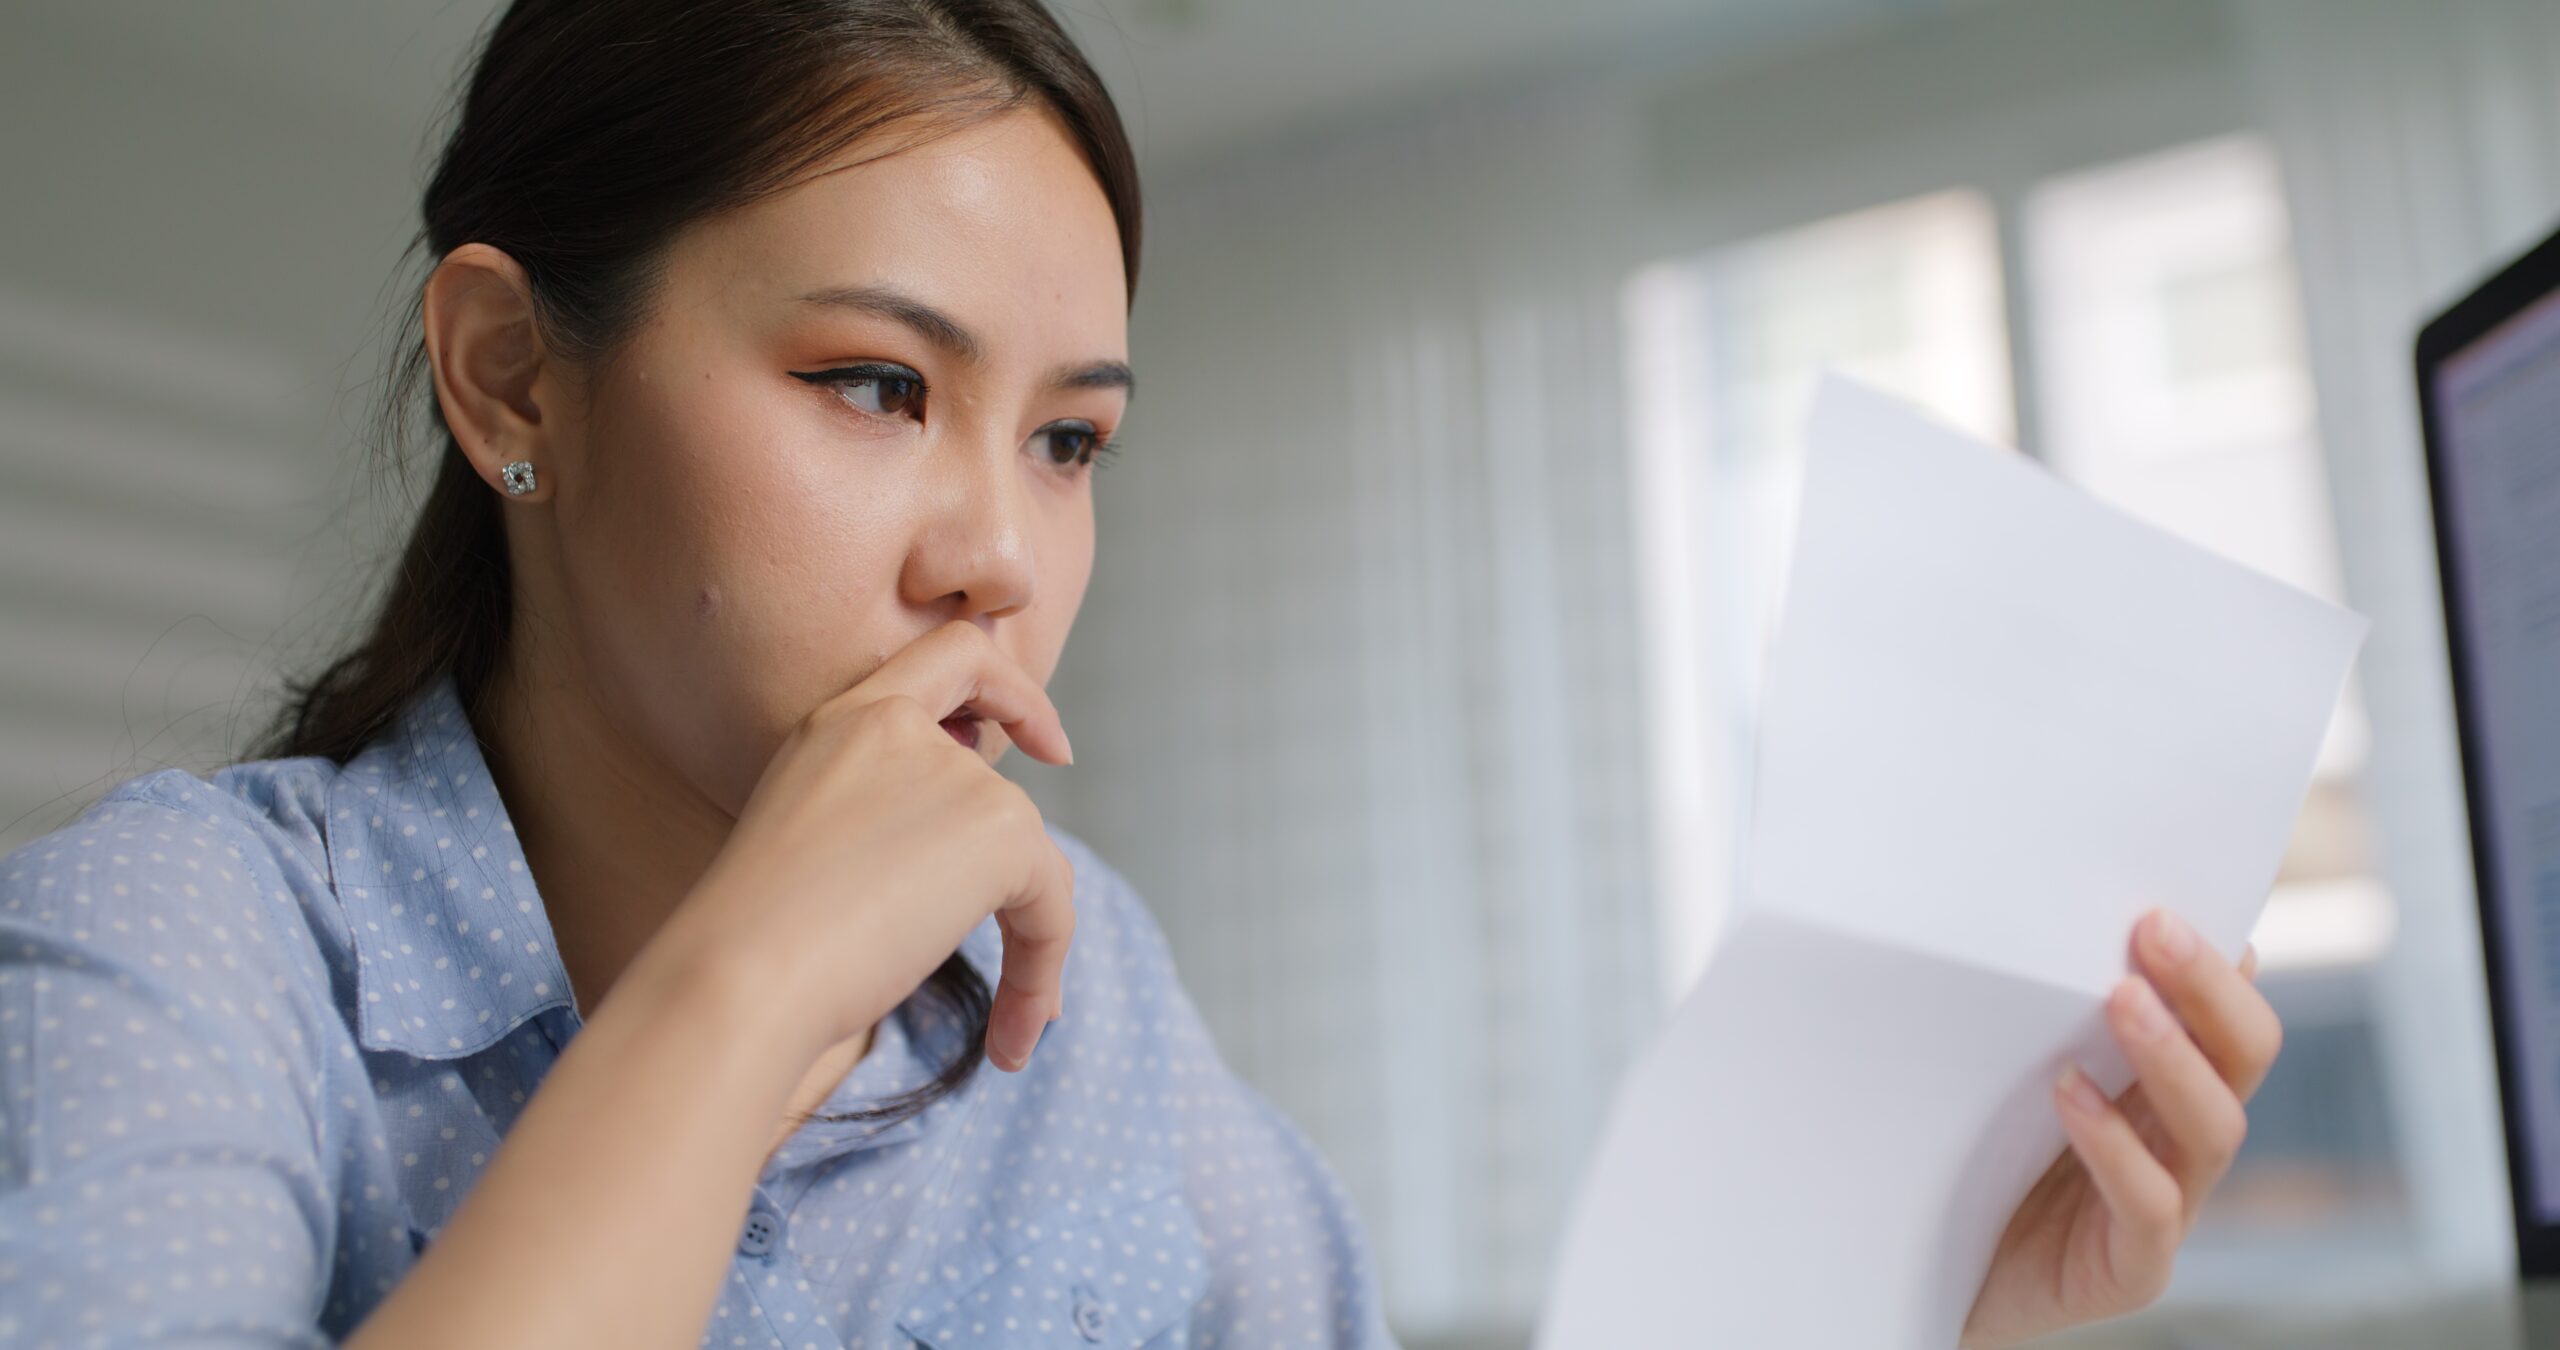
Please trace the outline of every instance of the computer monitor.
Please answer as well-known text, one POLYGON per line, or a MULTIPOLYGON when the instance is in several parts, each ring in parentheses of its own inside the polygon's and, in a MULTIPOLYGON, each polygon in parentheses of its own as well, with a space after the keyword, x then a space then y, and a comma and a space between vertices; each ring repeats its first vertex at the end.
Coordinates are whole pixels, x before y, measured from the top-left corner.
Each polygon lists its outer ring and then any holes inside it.
POLYGON ((2555 235, 2429 323, 2418 338, 2416 360, 2457 724, 2464 775, 2521 1269, 2526 1276, 2560 1276, 2560 235, 2555 235))

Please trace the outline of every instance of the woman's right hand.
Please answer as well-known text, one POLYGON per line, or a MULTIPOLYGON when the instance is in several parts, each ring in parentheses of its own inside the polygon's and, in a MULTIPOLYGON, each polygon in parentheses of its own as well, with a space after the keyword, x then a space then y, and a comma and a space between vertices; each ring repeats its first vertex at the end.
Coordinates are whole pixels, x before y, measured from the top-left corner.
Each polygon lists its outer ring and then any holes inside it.
POLYGON ((1059 1014, 1062 971, 1074 924, 1072 865, 1048 836, 1030 796, 940 724, 964 708, 1003 729, 1027 753, 1048 763, 1070 763, 1071 749, 1046 692, 975 623, 956 619, 918 638, 857 684, 818 706, 790 733, 768 764, 714 861, 648 945, 660 954, 725 962, 790 1013, 811 1057, 862 1033, 916 989, 991 911, 1003 932, 1002 971, 989 1019, 987 1057, 1009 1072, 1025 1065, 1046 1023, 1059 1014))

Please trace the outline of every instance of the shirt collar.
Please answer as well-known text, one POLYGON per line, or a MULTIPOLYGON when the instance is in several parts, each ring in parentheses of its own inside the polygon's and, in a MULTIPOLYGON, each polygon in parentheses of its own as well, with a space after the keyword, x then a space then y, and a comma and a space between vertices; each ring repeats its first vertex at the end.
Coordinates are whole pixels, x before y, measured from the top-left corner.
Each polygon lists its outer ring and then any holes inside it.
MULTIPOLYGON (((429 1059, 453 1059, 477 1053, 544 1010, 575 1006, 552 926, 450 675, 421 690, 389 729, 348 762, 330 786, 326 834, 334 884, 357 950, 358 1034, 362 1045, 429 1059)), ((961 1048, 965 1029, 932 999, 911 996, 877 1026, 871 1048, 812 1114, 838 1114, 876 1105, 924 1083, 961 1048)), ((892 1123, 810 1121, 771 1160, 777 1170, 915 1137, 924 1123, 912 1115, 892 1123)), ((992 990, 1001 975, 1001 930, 989 916, 964 939, 959 952, 992 990)), ((925 1114, 938 1114, 957 1103, 948 1097, 925 1114)))
POLYGON ((347 917, 357 953, 358 1035, 366 1049, 396 1049, 421 1058, 452 1059, 480 1051, 544 1009, 575 1006, 544 906, 450 675, 443 675, 411 700, 392 726, 345 765, 330 786, 326 829, 333 886, 347 917))

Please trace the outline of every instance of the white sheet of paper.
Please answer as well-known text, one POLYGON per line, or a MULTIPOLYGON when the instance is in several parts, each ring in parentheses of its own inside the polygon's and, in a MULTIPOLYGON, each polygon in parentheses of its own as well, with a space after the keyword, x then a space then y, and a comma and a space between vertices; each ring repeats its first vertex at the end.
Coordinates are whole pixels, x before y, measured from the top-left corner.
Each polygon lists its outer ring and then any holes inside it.
POLYGON ((1976 441, 1884 396, 1832 376, 1817 391, 1793 564, 1762 703, 1747 891, 1698 985, 1623 1082, 1567 1231, 1538 1341, 1543 1350, 1692 1346, 1723 1350, 1950 1350, 2010 1214, 2065 1143, 2049 1090, 2066 1059, 2078 1060, 2112 1094, 2133 1079, 2101 1019, 2139 914, 2165 903, 2235 957, 2263 906, 2366 620, 2166 534, 2070 488, 2024 457, 1976 441))

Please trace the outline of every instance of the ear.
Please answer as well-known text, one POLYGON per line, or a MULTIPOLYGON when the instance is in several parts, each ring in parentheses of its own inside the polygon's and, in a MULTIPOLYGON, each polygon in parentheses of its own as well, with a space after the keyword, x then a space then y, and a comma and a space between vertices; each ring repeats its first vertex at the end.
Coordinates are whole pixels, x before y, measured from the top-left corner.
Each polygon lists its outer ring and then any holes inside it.
POLYGON ((460 449, 489 487, 512 502, 539 502, 551 497, 557 460, 537 396, 553 387, 539 381, 546 359, 537 329, 530 285, 521 265, 501 250, 476 241, 456 248, 441 261, 425 283, 422 301, 424 336, 439 406, 460 449), (522 495, 504 493, 503 466, 518 460, 535 465, 535 489, 522 495))

